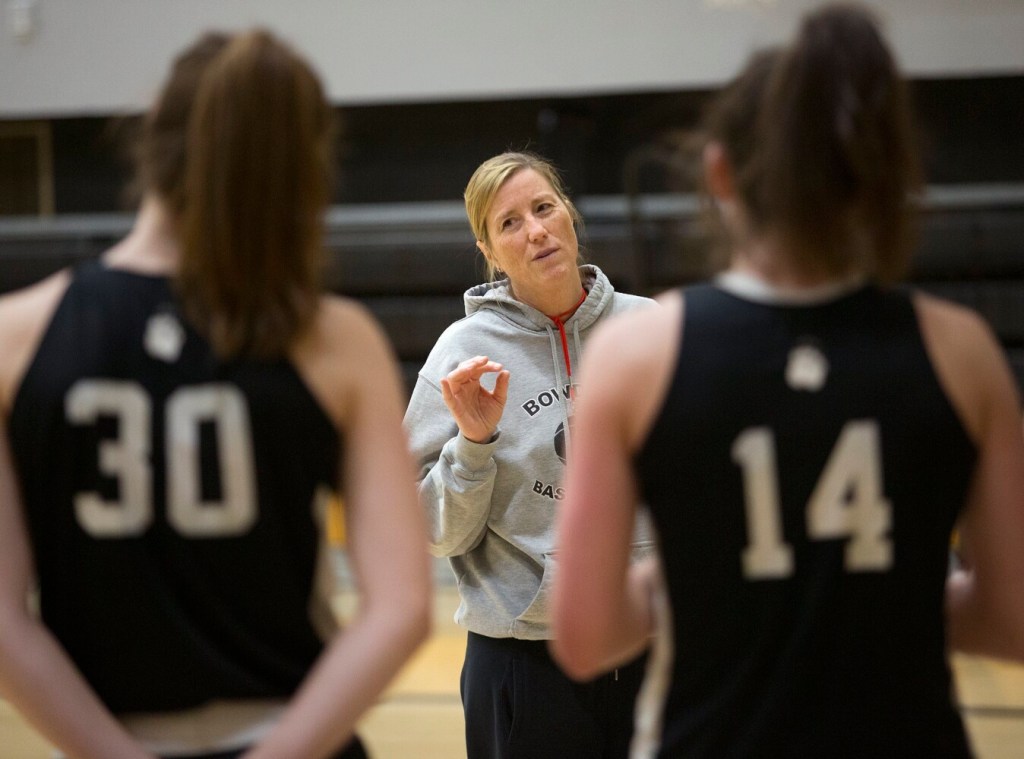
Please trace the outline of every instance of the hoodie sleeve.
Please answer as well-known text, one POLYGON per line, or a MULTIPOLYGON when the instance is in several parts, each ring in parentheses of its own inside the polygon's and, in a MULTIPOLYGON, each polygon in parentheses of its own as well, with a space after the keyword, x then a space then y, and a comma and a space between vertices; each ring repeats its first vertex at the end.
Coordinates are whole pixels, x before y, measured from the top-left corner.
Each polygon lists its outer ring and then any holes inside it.
POLYGON ((441 557, 450 557, 466 553, 478 544, 486 529, 497 467, 493 456, 500 432, 488 443, 473 443, 461 434, 442 398, 440 388, 421 374, 417 379, 404 420, 411 450, 419 467, 419 498, 427 519, 429 547, 432 554, 441 557))

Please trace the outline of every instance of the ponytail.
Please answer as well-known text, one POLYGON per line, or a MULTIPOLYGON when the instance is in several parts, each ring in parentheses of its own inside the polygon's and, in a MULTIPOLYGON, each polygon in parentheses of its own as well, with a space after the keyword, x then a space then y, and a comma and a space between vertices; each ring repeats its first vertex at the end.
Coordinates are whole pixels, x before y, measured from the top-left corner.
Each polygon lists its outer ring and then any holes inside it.
MULTIPOLYGON (((704 147, 710 143, 716 143, 724 147, 735 173, 734 182, 749 206, 748 191, 753 160, 758 144, 759 136, 755 127, 761 113, 766 92, 774 70, 782 56, 782 50, 773 47, 760 50, 751 55, 742 71, 706 107, 702 116, 702 126, 687 144, 687 150, 699 161, 704 147)), ((719 268, 727 263, 734 242, 731 233, 714 204, 706 203, 703 208, 703 220, 716 244, 712 256, 714 268, 719 268)), ((706 193, 710 196, 709 188, 705 187, 706 193)))
POLYGON ((737 184, 756 231, 776 232, 796 262, 837 276, 863 270, 878 281, 891 282, 904 273, 913 243, 911 197, 920 186, 907 91, 871 13, 859 6, 838 4, 827 6, 807 16, 796 39, 779 57, 766 84, 753 132, 754 146, 747 156, 732 156, 737 184))
POLYGON ((215 60, 230 42, 230 36, 217 32, 207 32, 175 59, 169 78, 156 101, 143 118, 140 138, 133 151, 135 165, 137 189, 143 192, 151 192, 160 197, 174 215, 180 214, 183 207, 183 184, 188 127, 199 83, 208 66, 215 60))
POLYGON ((187 315, 222 357, 281 358, 314 317, 320 293, 323 259, 323 215, 329 200, 331 177, 331 115, 318 79, 305 62, 266 32, 258 30, 234 37, 208 66, 200 79, 188 125, 178 224, 182 250, 177 282, 187 315))

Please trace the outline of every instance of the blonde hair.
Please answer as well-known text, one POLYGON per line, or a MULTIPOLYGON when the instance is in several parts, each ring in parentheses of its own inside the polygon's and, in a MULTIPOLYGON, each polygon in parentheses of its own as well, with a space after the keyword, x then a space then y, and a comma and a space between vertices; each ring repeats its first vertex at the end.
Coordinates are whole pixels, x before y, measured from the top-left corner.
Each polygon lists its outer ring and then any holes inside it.
MULTIPOLYGON (((560 176, 553 164, 538 155, 527 152, 505 152, 486 160, 475 170, 466 187, 464 194, 465 207, 470 226, 476 240, 490 247, 491 241, 487 226, 487 217, 495 197, 501 188, 514 174, 524 169, 532 169, 546 180, 560 201, 566 206, 578 235, 582 232, 583 221, 581 215, 567 194, 560 176)), ((486 260, 488 280, 496 279, 498 271, 491 261, 486 260)), ((582 255, 578 251, 576 263, 582 263, 582 255)))

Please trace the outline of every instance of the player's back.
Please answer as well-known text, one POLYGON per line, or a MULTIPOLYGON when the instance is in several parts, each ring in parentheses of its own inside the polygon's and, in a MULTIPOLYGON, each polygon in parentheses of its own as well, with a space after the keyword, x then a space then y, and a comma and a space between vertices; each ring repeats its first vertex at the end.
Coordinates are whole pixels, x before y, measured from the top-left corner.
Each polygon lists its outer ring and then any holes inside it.
POLYGON ((715 757, 964 756, 969 752, 960 719, 952 704, 944 634, 943 603, 950 531, 966 496, 976 454, 931 367, 908 293, 863 287, 821 301, 784 304, 707 285, 686 289, 680 353, 667 398, 637 459, 644 500, 649 503, 658 529, 671 602, 675 646, 661 756, 715 757))
POLYGON ((217 699, 276 699, 290 695, 317 656, 332 621, 317 584, 323 577, 322 505, 337 483, 341 441, 338 432, 289 362, 219 361, 203 338, 184 323, 169 279, 109 268, 95 261, 77 268, 15 395, 8 428, 39 573, 42 616, 107 705, 115 712, 175 710, 217 699))

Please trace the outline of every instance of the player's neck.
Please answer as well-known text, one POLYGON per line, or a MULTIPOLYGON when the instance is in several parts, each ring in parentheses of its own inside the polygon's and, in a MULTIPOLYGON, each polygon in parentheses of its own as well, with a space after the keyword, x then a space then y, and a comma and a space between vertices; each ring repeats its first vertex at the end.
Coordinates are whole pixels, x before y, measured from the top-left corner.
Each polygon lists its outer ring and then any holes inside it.
POLYGON ((108 265, 154 275, 169 275, 176 271, 180 255, 180 249, 171 216, 163 202, 151 195, 147 195, 143 200, 132 229, 128 236, 105 255, 104 259, 108 265))
POLYGON ((849 280, 852 273, 841 276, 829 271, 824 267, 812 267, 797 261, 783 250, 776 240, 769 237, 751 238, 733 252, 728 271, 759 280, 769 287, 787 290, 815 289, 849 280))

